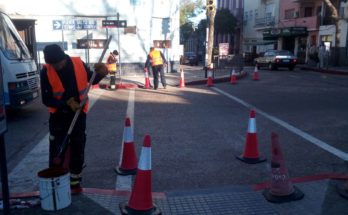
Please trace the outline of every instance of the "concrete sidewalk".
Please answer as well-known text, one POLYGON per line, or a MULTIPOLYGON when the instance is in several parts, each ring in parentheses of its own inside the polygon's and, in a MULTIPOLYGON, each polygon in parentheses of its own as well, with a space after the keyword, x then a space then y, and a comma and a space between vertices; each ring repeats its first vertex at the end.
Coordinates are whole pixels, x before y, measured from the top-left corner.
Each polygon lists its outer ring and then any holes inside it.
MULTIPOLYGON (((268 215, 273 214, 286 215, 341 215, 348 214, 348 199, 343 198, 336 192, 336 185, 342 184, 344 180, 331 180, 329 175, 319 177, 310 177, 313 180, 294 184, 304 193, 304 198, 297 201, 282 203, 272 203, 267 201, 262 194, 263 190, 262 185, 248 186, 239 186, 221 187, 209 189, 202 189, 179 191, 172 191, 161 193, 153 193, 153 202, 161 211, 163 215, 190 215, 194 214, 205 215, 268 215)), ((20 208, 11 209, 11 214, 28 215, 38 215, 55 214, 60 215, 83 214, 101 214, 105 215, 110 214, 120 214, 119 204, 128 201, 130 193, 113 190, 105 190, 84 188, 83 193, 72 196, 72 201, 71 205, 63 209, 56 211, 45 211, 38 205, 28 208, 20 208)))

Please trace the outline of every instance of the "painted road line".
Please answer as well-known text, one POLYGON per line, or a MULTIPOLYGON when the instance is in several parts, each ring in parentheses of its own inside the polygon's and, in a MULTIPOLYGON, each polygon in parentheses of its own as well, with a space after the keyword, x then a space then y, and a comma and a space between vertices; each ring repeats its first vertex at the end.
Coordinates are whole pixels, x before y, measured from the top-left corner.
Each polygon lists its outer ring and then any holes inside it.
MULTIPOLYGON (((38 180, 37 173, 42 170, 48 167, 48 160, 49 132, 39 142, 16 166, 9 174, 9 184, 11 192, 30 192, 38 189, 38 180)), ((105 91, 100 89, 93 89, 89 94, 89 104, 90 110, 94 104, 105 91)))
POLYGON ((246 102, 230 94, 215 87, 212 87, 212 89, 221 94, 237 102, 250 109, 252 108, 253 109, 261 115, 278 124, 301 137, 317 146, 334 155, 340 158, 345 161, 348 161, 348 154, 336 148, 335 148, 328 144, 320 140, 301 130, 277 118, 271 115, 270 115, 263 111, 254 107, 246 102))
MULTIPOLYGON (((128 104, 127 106, 126 117, 128 117, 130 119, 131 123, 132 134, 134 135, 134 114, 135 88, 134 90, 133 88, 129 90, 128 104)), ((118 191, 129 191, 131 190, 132 182, 132 176, 125 176, 117 175, 116 178, 115 189, 118 191)), ((123 150, 123 146, 124 140, 122 136, 122 141, 120 153, 119 166, 120 166, 122 162, 123 150)))

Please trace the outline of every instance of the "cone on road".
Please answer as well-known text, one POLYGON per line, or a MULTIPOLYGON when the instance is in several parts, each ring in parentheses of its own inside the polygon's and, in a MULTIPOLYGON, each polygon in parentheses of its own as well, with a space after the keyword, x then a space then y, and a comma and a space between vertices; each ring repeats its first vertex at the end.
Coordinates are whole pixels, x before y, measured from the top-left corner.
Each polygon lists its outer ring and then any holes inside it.
POLYGON ((208 76, 207 74, 208 78, 207 81, 207 85, 208 87, 212 87, 213 85, 213 74, 212 70, 209 69, 208 72, 208 76))
POLYGON ((266 158, 260 156, 260 154, 258 150, 258 144, 256 128, 256 114, 254 110, 250 110, 250 116, 248 125, 248 129, 244 151, 242 155, 235 157, 238 159, 249 164, 254 164, 266 161, 266 158))
POLYGON ((135 151, 133 134, 131 126, 130 119, 127 117, 125 121, 125 125, 123 133, 123 146, 122 159, 121 163, 118 167, 114 167, 117 174, 122 175, 135 175, 137 170, 137 160, 135 151))
POLYGON ((270 188, 263 191, 263 194, 266 199, 267 200, 274 203, 280 203, 299 200, 303 198, 304 196, 303 192, 298 189, 297 187, 293 186, 289 179, 288 171, 285 165, 285 161, 283 155, 278 139, 278 135, 275 133, 271 133, 272 145, 272 157, 271 164, 272 172, 271 183, 270 188))
POLYGON ((340 195, 341 196, 344 198, 348 199, 348 179, 345 183, 341 184, 337 184, 336 187, 337 191, 340 195))
POLYGON ((181 69, 180 80, 180 85, 181 89, 183 87, 185 87, 185 82, 184 73, 183 69, 181 69))
POLYGON ((231 78, 230 79, 230 83, 234 85, 235 84, 237 83, 237 79, 235 71, 235 69, 232 69, 231 78))
POLYGON ((147 89, 151 88, 150 87, 150 82, 148 70, 147 68, 144 69, 145 81, 144 88, 147 89))
POLYGON ((153 204, 152 197, 151 171, 151 138, 148 134, 144 137, 144 141, 138 165, 138 168, 131 194, 130 198, 128 202, 124 202, 119 204, 120 210, 122 214, 146 214, 157 215, 162 214, 160 210, 157 206, 153 204))
POLYGON ((259 80, 258 67, 258 65, 256 64, 254 69, 253 76, 253 80, 256 80, 254 81, 259 80))

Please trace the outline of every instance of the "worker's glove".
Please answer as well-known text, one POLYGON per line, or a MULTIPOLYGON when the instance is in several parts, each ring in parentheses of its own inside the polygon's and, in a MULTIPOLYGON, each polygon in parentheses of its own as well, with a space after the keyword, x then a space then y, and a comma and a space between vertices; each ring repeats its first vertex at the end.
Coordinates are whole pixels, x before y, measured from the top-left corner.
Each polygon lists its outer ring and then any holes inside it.
POLYGON ((105 76, 108 74, 108 70, 105 64, 103 63, 97 63, 94 65, 94 69, 97 74, 104 77, 105 76))
POLYGON ((71 110, 75 112, 80 109, 80 105, 79 102, 76 101, 74 97, 72 97, 68 99, 66 103, 71 109, 71 110))

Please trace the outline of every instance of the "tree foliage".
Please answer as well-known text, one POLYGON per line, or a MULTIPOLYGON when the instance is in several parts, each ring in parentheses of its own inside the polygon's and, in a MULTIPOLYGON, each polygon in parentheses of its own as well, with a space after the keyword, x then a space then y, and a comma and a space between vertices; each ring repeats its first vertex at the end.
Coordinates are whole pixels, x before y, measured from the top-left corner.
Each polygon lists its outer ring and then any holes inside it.
POLYGON ((224 34, 225 33, 232 33, 235 31, 235 27, 237 22, 237 20, 233 14, 231 13, 229 9, 226 9, 225 8, 217 10, 215 18, 215 32, 224 34))
POLYGON ((194 25, 189 19, 196 16, 201 11, 203 7, 203 1, 201 0, 181 0, 180 7, 180 41, 184 42, 193 34, 195 30, 194 25))

